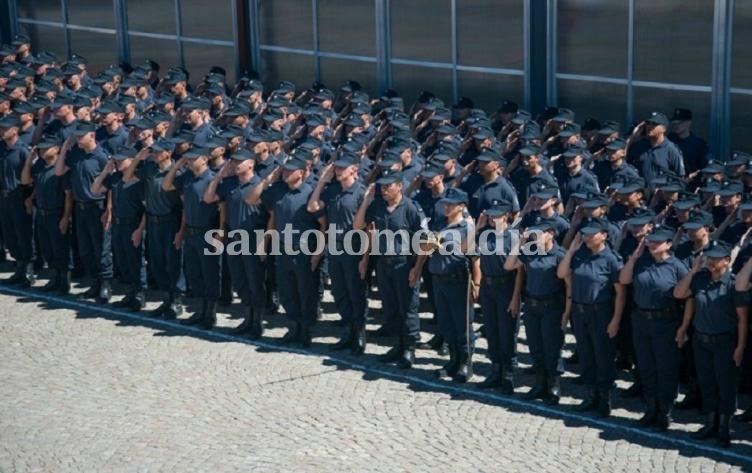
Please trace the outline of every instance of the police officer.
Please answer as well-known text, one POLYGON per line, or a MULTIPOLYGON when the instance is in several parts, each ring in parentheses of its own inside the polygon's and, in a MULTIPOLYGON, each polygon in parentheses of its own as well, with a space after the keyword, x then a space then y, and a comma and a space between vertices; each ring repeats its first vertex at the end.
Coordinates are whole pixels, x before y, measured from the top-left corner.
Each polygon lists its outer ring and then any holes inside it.
POLYGON ((111 296, 111 281, 113 273, 110 224, 111 216, 105 194, 93 193, 90 185, 102 171, 109 160, 108 156, 95 139, 95 125, 88 123, 80 122, 71 136, 63 144, 60 157, 55 164, 55 175, 60 176, 70 173, 71 188, 75 204, 75 232, 81 261, 88 274, 97 278, 93 285, 81 296, 85 298, 97 298, 100 302, 107 303, 111 296))
POLYGON ((666 134, 669 124, 669 120, 663 113, 653 112, 649 117, 635 128, 629 140, 634 143, 630 145, 628 155, 634 159, 635 166, 645 181, 651 183, 663 172, 671 172, 681 177, 685 176, 684 162, 681 152, 674 143, 667 139, 666 134), (641 136, 645 136, 643 140, 635 142, 641 136))
POLYGON ((184 225, 179 235, 183 242, 184 269, 186 278, 194 295, 202 298, 202 308, 183 323, 209 329, 216 324, 217 301, 220 295, 221 275, 221 257, 216 247, 208 242, 206 237, 207 233, 216 233, 219 222, 219 212, 216 204, 207 204, 203 199, 204 193, 214 177, 214 173, 207 167, 210 153, 208 149, 197 146, 192 148, 173 166, 169 170, 163 181, 162 188, 167 192, 177 190, 183 196, 183 219, 184 225), (189 171, 176 178, 177 174, 186 165, 189 171))
POLYGON ((16 260, 16 272, 4 281, 9 284, 18 284, 23 287, 30 287, 35 280, 31 263, 33 254, 32 249, 32 220, 30 212, 26 212, 25 201, 30 194, 29 188, 21 184, 21 172, 31 150, 19 140, 19 132, 20 122, 15 115, 10 115, 0 119, 0 188, 0 224, 3 234, 3 240, 10 251, 11 256, 16 260))
POLYGON ((440 375, 447 375, 462 383, 467 382, 472 376, 472 353, 474 349, 474 335, 468 297, 468 284, 470 284, 472 300, 477 302, 480 285, 480 261, 476 258, 471 261, 467 254, 468 250, 469 226, 464 214, 468 201, 467 193, 457 188, 449 188, 441 200, 447 225, 438 232, 438 239, 432 242, 434 251, 428 261, 428 269, 432 276, 434 303, 440 332, 449 345, 450 361, 442 367, 440 375))
POLYGON ((244 321, 232 331, 236 334, 246 334, 253 339, 261 337, 263 333, 263 319, 266 295, 263 264, 256 250, 258 246, 257 230, 264 231, 269 216, 261 205, 249 205, 246 201, 249 192, 260 182, 260 178, 254 173, 254 162, 252 152, 242 149, 231 155, 231 159, 214 178, 204 194, 204 201, 209 204, 221 201, 221 211, 225 213, 228 233, 227 258, 232 283, 246 309, 244 321), (243 251, 243 241, 247 237, 248 254, 239 253, 230 249, 243 251))
POLYGON ((674 295, 678 298, 688 298, 683 321, 676 335, 676 342, 683 344, 690 322, 694 327, 693 347, 707 420, 704 426, 692 435, 695 439, 707 439, 715 436, 720 445, 726 447, 730 445, 729 421, 736 408, 737 369, 741 364, 747 338, 748 322, 748 295, 752 263, 748 262, 736 278, 731 271, 731 247, 723 242, 714 241, 704 253, 702 258, 698 258, 689 272, 674 289, 674 295))
POLYGON ((571 195, 578 192, 599 192, 598 182, 595 176, 588 170, 583 167, 583 156, 588 150, 582 146, 571 146, 562 154, 567 171, 558 178, 558 183, 560 187, 561 197, 563 202, 568 202, 571 195))
POLYGON ((386 320, 395 319, 401 324, 399 340, 380 360, 387 362, 396 362, 402 368, 411 368, 415 359, 415 345, 420 336, 420 325, 418 313, 419 293, 419 281, 426 255, 414 255, 410 247, 413 236, 420 231, 426 231, 423 213, 419 205, 402 193, 403 177, 400 172, 385 169, 376 183, 380 186, 382 199, 375 200, 375 186, 371 185, 353 221, 353 228, 360 231, 370 224, 381 233, 387 230, 394 232, 402 230, 406 232, 405 238, 396 235, 393 241, 388 242, 386 234, 382 233, 373 242, 380 253, 376 265, 377 278, 386 320))
POLYGON ((614 339, 618 332, 625 302, 625 289, 619 282, 619 274, 623 265, 621 257, 607 245, 607 222, 603 220, 593 219, 584 226, 569 248, 557 271, 557 275, 567 282, 571 296, 572 312, 575 316, 574 326, 583 379, 588 391, 585 400, 575 408, 580 411, 597 410, 598 416, 607 417, 611 413, 611 393, 616 375, 614 339))
POLYGON ((328 236, 336 238, 334 242, 328 241, 327 263, 332 286, 332 292, 337 310, 345 325, 340 339, 332 348, 337 350, 349 348, 357 355, 364 353, 366 342, 367 287, 364 279, 359 276, 358 267, 363 243, 347 236, 353 227, 353 219, 364 198, 366 188, 358 178, 359 160, 355 154, 346 153, 325 167, 307 205, 308 211, 315 214, 325 210, 329 227, 328 236), (344 243, 349 238, 349 247, 344 243), (336 251, 331 251, 332 246, 336 251))
MULTIPOLYGON (((558 370, 558 364, 563 343, 563 323, 568 321, 568 304, 565 295, 565 284, 557 275, 558 266, 563 260, 566 252, 556 241, 556 227, 553 221, 542 220, 526 229, 525 233, 536 245, 526 245, 527 250, 534 246, 535 251, 521 251, 519 238, 503 266, 506 271, 517 270, 519 282, 524 280, 524 297, 525 307, 524 322, 536 377, 534 386, 526 395, 526 399, 540 399, 549 404, 554 405, 558 404, 560 397, 560 376, 558 370)), ((522 283, 516 282, 512 302, 512 313, 518 312, 522 295, 522 283)))
POLYGON ((668 135, 668 139, 675 143, 681 152, 687 173, 690 177, 706 166, 710 158, 707 142, 693 133, 692 128, 692 123, 693 115, 691 110, 683 108, 676 108, 671 119, 670 132, 668 135))
POLYGON ((38 233, 39 252, 56 273, 46 285, 42 287, 43 291, 65 295, 69 293, 71 284, 70 267, 71 262, 69 232, 73 203, 69 182, 66 176, 60 177, 55 175, 55 164, 62 142, 56 135, 45 135, 36 147, 37 152, 28 155, 22 174, 22 185, 34 185, 35 213, 35 226, 38 233), (38 155, 39 159, 34 158, 38 155))
POLYGON ((680 353, 675 338, 680 322, 679 307, 673 297, 673 288, 688 273, 688 267, 671 253, 675 232, 670 227, 660 226, 644 238, 622 269, 619 280, 622 285, 634 284, 633 296, 635 307, 632 313, 632 334, 644 396, 647 404, 647 411, 638 422, 641 426, 653 426, 660 431, 667 430, 671 421, 671 414, 679 380, 680 353), (644 253, 647 247, 649 254, 644 253))
POLYGON ((132 164, 138 151, 132 147, 120 146, 91 185, 91 193, 96 194, 109 193, 109 199, 112 204, 112 246, 120 271, 121 279, 129 287, 127 296, 113 305, 126 308, 133 312, 139 312, 145 304, 146 274, 144 268, 143 239, 146 224, 144 209, 144 182, 135 175, 132 164))

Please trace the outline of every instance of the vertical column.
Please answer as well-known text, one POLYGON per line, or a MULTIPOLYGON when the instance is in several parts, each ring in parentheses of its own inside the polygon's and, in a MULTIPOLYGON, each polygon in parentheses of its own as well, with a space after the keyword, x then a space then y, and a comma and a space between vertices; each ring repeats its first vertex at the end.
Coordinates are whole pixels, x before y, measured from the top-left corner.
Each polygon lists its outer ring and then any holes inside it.
POLYGON ((377 69, 379 93, 391 86, 391 67, 390 63, 391 51, 391 38, 389 24, 389 0, 374 0, 375 4, 376 51, 377 59, 377 69))
POLYGON ((526 60, 525 67, 525 106, 534 114, 543 110, 547 104, 547 92, 550 74, 555 72, 548 70, 549 60, 549 54, 555 54, 555 51, 549 51, 549 20, 548 16, 549 2, 525 0, 525 22, 524 29, 525 33, 524 52, 526 60))
POLYGON ((734 0, 715 0, 713 44, 711 115, 711 133, 710 144, 713 155, 724 160, 729 155, 730 137, 730 91, 732 40, 732 35, 734 0))
MULTIPOLYGON (((246 15, 244 17, 247 25, 246 36, 247 45, 246 56, 250 61, 250 64, 246 64, 245 67, 249 67, 260 73, 261 62, 260 55, 259 7, 258 0, 248 0, 246 15)), ((241 55, 241 64, 243 64, 243 58, 241 55)), ((241 41, 244 39, 241 34, 241 41)))
POLYGON ((113 0, 114 17, 114 21, 116 32, 116 40, 118 52, 118 57, 120 62, 130 62, 130 54, 128 30, 127 8, 126 7, 125 0, 113 0))

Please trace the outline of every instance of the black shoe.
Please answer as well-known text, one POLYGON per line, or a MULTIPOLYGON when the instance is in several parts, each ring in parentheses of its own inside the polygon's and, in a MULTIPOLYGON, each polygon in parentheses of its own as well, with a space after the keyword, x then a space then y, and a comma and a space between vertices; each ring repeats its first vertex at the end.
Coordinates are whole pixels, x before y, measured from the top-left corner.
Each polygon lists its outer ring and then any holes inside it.
POLYGON ((98 296, 98 301, 103 304, 109 303, 112 294, 111 283, 111 279, 102 279, 100 285, 98 296))
POLYGON ((457 351, 453 347, 449 347, 448 351, 449 361, 440 368, 437 373, 437 377, 441 378, 446 377, 454 377, 457 373, 460 365, 459 358, 457 351))
POLYGON ((252 325, 251 329, 247 334, 247 338, 254 340, 261 338, 263 334, 263 309, 255 309, 251 307, 250 309, 252 318, 252 325))
POLYGON ((579 412, 583 412, 590 411, 597 409, 599 405, 599 396, 597 392, 591 391, 586 396, 581 403, 575 406, 574 409, 579 412))
POLYGON ((566 364, 575 365, 579 363, 579 356, 577 351, 575 350, 569 357, 565 359, 566 364))
POLYGON ((712 438, 717 436, 718 432, 719 424, 719 418, 717 412, 708 412, 707 415, 706 422, 702 428, 690 434, 691 438, 697 440, 704 440, 712 438))
POLYGON ((347 323, 344 327, 340 339, 334 344, 330 347, 334 350, 343 350, 351 348, 353 341, 354 333, 353 328, 351 324, 347 323))
POLYGON ((135 291, 134 296, 131 303, 128 308, 130 312, 138 312, 142 310, 145 306, 146 298, 145 293, 143 289, 139 289, 135 291))
POLYGON ((56 294, 65 296, 70 294, 71 284, 71 273, 68 271, 60 271, 59 282, 58 287, 56 291, 56 294))
POLYGON ((130 307, 130 306, 133 302, 135 296, 131 289, 129 291, 126 296, 122 299, 113 303, 112 304, 113 307, 122 308, 130 307))
POLYGON ((560 401, 561 391, 561 384, 559 376, 554 376, 552 377, 547 377, 547 389, 548 387, 547 395, 544 399, 544 402, 549 405, 558 405, 560 401))
POLYGON ((184 311, 182 294, 170 294, 169 297, 170 303, 168 307, 163 314, 163 318, 166 320, 173 320, 182 315, 184 311))
POLYGON ((621 392, 620 396, 623 398, 628 399, 636 398, 642 396, 643 391, 641 383, 635 381, 629 388, 621 392))
POLYGON ((9 277, 4 279, 3 283, 7 285, 12 285, 16 284, 22 279, 23 275, 22 271, 18 268, 14 274, 9 277))
POLYGON ((514 379, 513 370, 510 365, 510 369, 506 370, 502 368, 502 377, 501 384, 499 388, 500 393, 504 395, 513 395, 515 387, 514 383, 514 379))
POLYGON ((398 345, 393 346, 390 350, 383 354, 382 354, 377 357, 378 361, 389 363, 397 361, 402 355, 403 351, 401 344, 396 344, 398 345))
POLYGON ((453 378, 454 381, 460 383, 466 383, 473 377, 472 357, 467 355, 469 354, 464 350, 459 356, 459 363, 457 371, 453 378))
POLYGON ((354 329, 354 334, 351 349, 353 354, 357 356, 362 355, 365 351, 367 342, 365 326, 356 326, 354 329))
POLYGON ((667 408, 663 406, 659 406, 654 425, 652 429, 658 432, 663 432, 667 431, 670 425, 672 420, 671 413, 671 408, 667 408))
POLYGON ((598 394, 599 399, 597 405, 597 415, 602 418, 610 417, 611 411, 611 390, 600 390, 598 394))
POLYGON ((93 283, 91 287, 84 292, 78 296, 84 299, 95 299, 98 297, 100 290, 100 284, 99 279, 93 283))
POLYGON ((692 380, 689 384, 688 390, 683 400, 675 404, 676 409, 687 409, 702 408, 702 403, 701 394, 699 388, 699 386, 696 381, 692 380))
POLYGON ((181 321, 182 324, 189 325, 195 325, 201 322, 207 309, 207 303, 206 299, 202 299, 202 308, 196 312, 187 319, 181 321))
POLYGON ((639 426, 646 427, 652 426, 656 421, 658 414, 658 409, 657 400, 652 398, 646 400, 647 404, 647 408, 645 413, 637 422, 639 426))
POLYGON ((717 438, 716 442, 720 447, 726 448, 731 445, 730 438, 730 424, 729 426, 730 417, 729 415, 721 414, 718 419, 718 427, 717 438))
POLYGON ((312 343, 312 338, 311 329, 307 327, 302 327, 300 331, 298 339, 298 343, 300 344, 301 348, 310 348, 312 343))
POLYGON ((382 325, 381 327, 372 333, 372 336, 377 337, 384 337, 391 336, 395 333, 394 332, 391 328, 385 325, 382 325))
POLYGON ((216 316, 218 303, 217 300, 209 300, 206 304, 207 308, 203 318, 197 325, 201 328, 207 330, 211 330, 216 324, 217 320, 216 316))
MULTIPOLYGON (((416 348, 420 349, 433 350, 438 351, 445 342, 443 336, 436 334, 432 338, 425 342, 420 342, 416 344, 416 348)), ((441 356, 446 356, 448 353, 448 349, 446 353, 441 356)))
POLYGON ((444 342, 440 344, 440 345, 436 350, 437 355, 442 356, 447 356, 449 352, 449 346, 447 342, 444 342))
POLYGON ((487 377, 480 383, 479 382, 478 387, 483 389, 496 388, 501 386, 502 379, 501 376, 501 369, 499 364, 493 363, 491 367, 491 371, 487 377))
POLYGON ((250 332, 253 328, 253 310, 249 305, 245 310, 245 314, 243 322, 239 325, 230 331, 231 334, 238 335, 246 334, 250 332))
POLYGON ((287 332, 280 341, 283 344, 290 344, 298 342, 300 330, 300 326, 298 322, 293 321, 290 327, 287 332))
POLYGON ((39 289, 44 292, 57 292, 60 286, 61 272, 56 270, 54 275, 47 283, 39 289))
POLYGON ((409 347, 402 352, 400 356, 396 361, 399 368, 404 369, 410 369, 413 365, 415 361, 415 352, 414 347, 409 347))
POLYGON ((536 378, 534 386, 530 391, 523 396, 523 398, 529 400, 542 399, 546 397, 547 393, 546 376, 544 372, 538 370, 536 373, 536 378))
POLYGON ((156 308, 148 312, 148 315, 152 317, 159 318, 164 317, 166 311, 170 305, 170 296, 167 294, 165 294, 162 303, 156 308))
POLYGON ((752 407, 745 410, 742 414, 736 415, 734 416, 734 420, 741 422, 752 422, 752 407))

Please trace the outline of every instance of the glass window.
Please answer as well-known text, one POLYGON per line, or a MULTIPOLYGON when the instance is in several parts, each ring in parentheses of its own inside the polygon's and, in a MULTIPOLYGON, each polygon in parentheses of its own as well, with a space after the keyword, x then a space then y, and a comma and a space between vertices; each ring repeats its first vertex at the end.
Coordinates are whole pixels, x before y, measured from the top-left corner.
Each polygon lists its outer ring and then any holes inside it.
POLYGON ((224 68, 226 72, 226 81, 232 85, 236 80, 235 59, 235 55, 234 48, 230 47, 217 46, 183 42, 183 54, 186 68, 190 73, 190 82, 194 84, 198 83, 209 71, 214 66, 218 66, 224 68))
POLYGON ((404 99, 407 109, 416 100, 420 92, 424 90, 434 93, 436 97, 444 101, 448 108, 453 104, 453 98, 452 75, 451 70, 445 69, 433 68, 405 65, 398 65, 394 64, 392 67, 392 88, 399 92, 404 99))
POLYGON ((290 54, 262 51, 261 54, 261 61, 262 81, 265 86, 265 93, 275 89, 278 83, 283 80, 292 82, 297 86, 298 92, 309 88, 314 80, 314 61, 313 56, 309 56, 296 54, 290 54))
POLYGON ((175 6, 175 0, 127 0, 127 17, 129 30, 145 32, 176 35, 175 6))
POLYGON ((115 34, 108 34, 96 33, 85 31, 69 30, 71 41, 71 53, 76 53, 81 55, 88 60, 88 68, 92 76, 104 69, 109 65, 118 63, 116 39, 115 34))
POLYGON ((346 53, 367 56, 376 56, 375 20, 374 0, 352 0, 345 2, 338 0, 318 0, 318 27, 319 47, 320 51, 346 53))
POLYGON ((752 151, 752 144, 750 140, 750 130, 752 130, 752 114, 749 113, 752 108, 752 95, 738 94, 731 94, 730 101, 731 105, 730 128, 730 140, 731 150, 735 150, 752 151))
POLYGON ((452 62, 451 43, 451 4, 449 0, 418 0, 402 1, 394 0, 389 3, 390 12, 392 51, 392 56, 398 58, 441 62, 452 62))
POLYGON ((523 77, 506 75, 459 71, 458 76, 459 95, 469 97, 474 103, 475 107, 484 109, 487 113, 491 114, 506 100, 510 100, 520 104, 521 108, 524 103, 524 90, 523 77))
POLYGON ((328 58, 320 58, 320 71, 321 81, 329 88, 336 92, 342 84, 347 80, 354 80, 360 83, 362 89, 372 97, 378 93, 377 84, 376 64, 358 61, 354 61, 328 58))
POLYGON ((308 0, 287 0, 283 1, 267 0, 259 0, 259 16, 260 38, 260 44, 290 47, 309 50, 313 49, 312 2, 308 0))
POLYGON ((523 0, 458 0, 457 7, 458 63, 464 65, 523 69, 523 0))
POLYGON ((191 37, 222 40, 233 41, 233 25, 232 0, 216 0, 212 1, 200 0, 180 0, 181 6, 182 35, 191 37))
POLYGON ((28 24, 19 24, 19 30, 27 32, 32 42, 34 52, 45 51, 50 51, 57 55, 58 59, 62 62, 67 58, 66 44, 64 30, 63 28, 51 27, 28 24))
POLYGON ((623 129, 627 128, 625 121, 627 116, 626 101, 626 85, 559 79, 557 83, 558 106, 571 109, 576 113, 575 120, 581 124, 588 118, 592 117, 599 121, 614 120, 622 123, 623 129))
POLYGON ((108 28, 114 28, 114 8, 112 2, 97 0, 68 0, 68 19, 70 24, 108 28))
POLYGON ((17 10, 17 16, 24 18, 28 18, 40 20, 61 22, 63 17, 61 10, 61 4, 60 0, 16 0, 17 10))
POLYGON ((684 0, 665 0, 658 2, 651 0, 635 0, 635 55, 634 78, 640 80, 687 84, 710 85, 712 72, 712 58, 714 2, 708 1, 688 2, 684 0))
POLYGON ((733 40, 732 53, 732 70, 731 83, 732 87, 748 88, 752 89, 752 2, 746 2, 738 1, 734 3, 733 29, 732 36, 733 40))
POLYGON ((643 120, 653 111, 660 111, 664 113, 670 118, 676 107, 691 109, 693 113, 693 130, 699 136, 707 140, 709 139, 710 131, 709 123, 710 119, 711 97, 710 93, 680 91, 639 87, 634 87, 633 91, 634 97, 634 118, 636 122, 643 120))
POLYGON ((129 40, 131 59, 131 63, 135 66, 142 64, 148 59, 155 61, 160 65, 160 76, 164 76, 169 68, 175 66, 179 65, 178 50, 178 44, 176 40, 162 40, 130 35, 129 40))
POLYGON ((558 0, 557 23, 557 72, 575 74, 622 78, 627 76, 628 16, 628 0, 600 0, 596 2, 583 2, 579 0, 558 0))

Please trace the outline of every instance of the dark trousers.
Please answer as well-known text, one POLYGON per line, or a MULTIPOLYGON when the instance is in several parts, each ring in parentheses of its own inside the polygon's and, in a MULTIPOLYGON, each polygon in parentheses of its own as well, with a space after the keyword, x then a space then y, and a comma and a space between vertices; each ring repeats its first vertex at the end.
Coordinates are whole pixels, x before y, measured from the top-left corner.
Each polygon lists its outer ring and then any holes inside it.
POLYGON ((276 259, 277 266, 276 270, 279 298, 287 316, 290 320, 299 323, 305 328, 310 328, 315 324, 317 316, 319 270, 311 271, 311 256, 300 252, 296 255, 280 254, 276 259))
POLYGON ((175 219, 157 222, 147 220, 147 230, 146 235, 149 260, 149 271, 160 290, 175 294, 185 292, 185 278, 182 267, 182 249, 175 248, 173 242, 180 225, 177 216, 175 219))
POLYGON ((444 275, 432 274, 432 281, 434 302, 438 323, 439 331, 449 346, 454 347, 458 353, 464 353, 473 347, 474 332, 468 329, 472 323, 472 313, 469 309, 467 294, 468 275, 464 273, 464 277, 448 277, 444 275))
POLYGON ((71 263, 71 250, 70 245, 69 230, 64 234, 60 233, 59 224, 63 215, 63 209, 48 210, 38 209, 36 213, 35 223, 39 244, 39 252, 45 261, 47 261, 51 268, 60 271, 69 271, 71 263))
POLYGON ((574 304, 573 310, 576 314, 574 327, 577 341, 577 348, 580 358, 581 374, 585 385, 591 389, 608 390, 612 388, 616 376, 615 359, 615 344, 613 339, 609 338, 607 331, 607 327, 613 315, 613 304, 582 305, 574 304))
POLYGON ((514 282, 512 277, 507 281, 499 279, 499 280, 488 281, 484 278, 479 291, 479 301, 483 315, 483 319, 488 346, 488 356, 492 363, 500 364, 504 370, 511 370, 512 360, 515 353, 517 321, 508 310, 512 295, 514 282))
POLYGON ((77 203, 75 209, 76 214, 75 223, 76 236, 80 258, 87 274, 104 279, 111 279, 113 275, 113 262, 111 244, 111 230, 104 231, 101 220, 105 207, 105 201, 99 201, 83 207, 77 203))
MULTIPOLYGON (((266 301, 265 268, 258 255, 254 254, 245 255, 241 254, 234 255, 229 253, 227 257, 228 269, 231 276, 231 282, 234 289, 238 294, 241 300, 244 305, 253 307, 254 311, 264 312, 266 301)), ((255 246, 251 251, 255 252, 255 246)))
POLYGON ((550 377, 558 376, 558 366, 564 339, 564 333, 561 327, 561 320, 564 309, 563 301, 556 300, 546 301, 529 300, 526 301, 523 321, 525 325, 526 334, 529 348, 536 371, 543 372, 550 377))
POLYGON ((411 288, 409 284, 409 273, 411 269, 412 258, 408 256, 379 256, 377 263, 377 278, 383 311, 386 317, 387 324, 391 327, 399 327, 401 335, 417 341, 420 336, 420 324, 418 312, 419 298, 419 283, 411 288))
POLYGON ((206 241, 204 233, 192 234, 186 232, 183 245, 183 252, 185 276, 194 296, 201 297, 211 300, 217 300, 220 296, 221 274, 221 255, 215 254, 217 250, 206 241), (209 251, 212 254, 205 254, 205 250, 209 251))
POLYGON ((714 336, 712 340, 705 340, 702 334, 696 332, 692 342, 698 378, 702 394, 703 406, 706 411, 716 411, 720 414, 732 415, 736 408, 737 369, 733 360, 733 353, 736 347, 737 337, 735 333, 730 333, 714 336))
POLYGON ((331 287, 336 308, 343 320, 359 327, 365 326, 367 310, 367 290, 366 281, 361 279, 358 268, 361 257, 357 255, 341 254, 343 255, 327 255, 328 270, 331 281, 331 287))
POLYGON ((5 244, 13 258, 21 262, 27 262, 31 261, 33 255, 32 244, 33 237, 32 228, 32 216, 26 212, 24 204, 24 194, 20 188, 7 196, 0 196, 0 220, 5 244))
POLYGON ((645 398, 650 399, 657 399, 662 406, 670 406, 675 399, 679 382, 680 352, 675 339, 677 331, 680 325, 680 319, 673 317, 667 317, 648 319, 639 309, 635 309, 632 314, 633 341, 638 362, 638 368, 645 398))
POLYGON ((132 223, 114 223, 112 227, 112 243, 113 251, 119 264, 120 276, 122 282, 132 287, 137 287, 142 289, 146 289, 146 276, 144 262, 144 255, 143 240, 138 246, 134 246, 132 240, 133 233, 137 228, 139 224, 137 221, 132 223))

